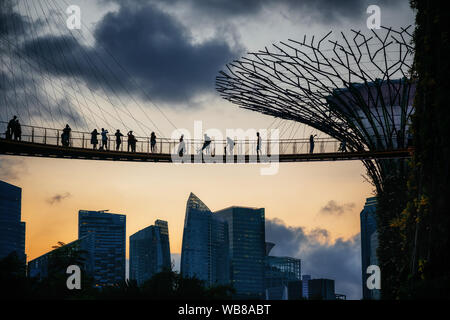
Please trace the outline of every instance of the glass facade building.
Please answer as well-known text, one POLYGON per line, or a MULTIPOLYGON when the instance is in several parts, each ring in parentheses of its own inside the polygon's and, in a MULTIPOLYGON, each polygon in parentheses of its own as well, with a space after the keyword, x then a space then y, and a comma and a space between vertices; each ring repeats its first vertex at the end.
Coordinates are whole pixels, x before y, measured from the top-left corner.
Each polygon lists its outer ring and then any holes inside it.
POLYGON ((94 243, 94 237, 92 233, 91 233, 83 237, 59 248, 53 250, 28 262, 27 268, 28 270, 28 276, 34 278, 41 280, 48 277, 49 273, 49 269, 51 262, 51 258, 53 254, 58 254, 58 250, 60 252, 64 250, 65 254, 71 255, 73 251, 79 251, 81 252, 80 256, 83 260, 83 264, 78 266, 82 269, 82 271, 91 276, 93 275, 94 265, 93 253, 94 243))
POLYGON ((266 242, 265 245, 266 250, 265 267, 265 288, 266 300, 284 300, 299 299, 302 297, 301 278, 301 260, 296 258, 286 257, 269 256, 270 251, 275 245, 274 243, 266 242))
POLYGON ((126 215, 108 213, 101 211, 91 211, 79 210, 79 219, 78 238, 80 239, 92 233, 94 244, 92 248, 93 264, 93 277, 97 286, 115 285, 125 280, 125 252, 126 248, 125 244, 126 220, 126 215))
POLYGON ((214 216, 218 217, 221 221, 226 222, 228 226, 229 249, 230 261, 230 275, 231 283, 236 291, 234 298, 239 299, 264 299, 265 295, 265 287, 264 278, 266 249, 265 240, 265 212, 264 208, 231 207, 215 212, 214 216))
POLYGON ((16 251, 18 258, 23 262, 24 266, 26 262, 25 247, 25 222, 21 222, 21 188, 2 181, 0 181, 0 259, 1 259, 16 251))
POLYGON ((216 284, 228 284, 230 280, 227 224, 221 221, 214 216, 211 211, 195 194, 191 193, 187 201, 183 234, 181 260, 180 270, 183 277, 195 277, 206 282, 210 286, 216 284))
POLYGON ((377 264, 377 260, 376 253, 378 245, 378 242, 376 234, 377 229, 376 208, 377 202, 375 197, 366 198, 366 202, 364 207, 360 214, 361 234, 361 245, 362 285, 363 299, 376 299, 379 295, 378 289, 370 290, 368 289, 366 283, 368 276, 367 272, 367 267, 373 264, 377 264))
POLYGON ((130 236, 130 245, 129 276, 130 280, 136 280, 137 284, 141 285, 155 274, 164 270, 171 270, 170 247, 167 221, 157 220, 154 225, 141 230, 130 236))
POLYGON ((291 281, 296 281, 301 280, 301 263, 300 259, 293 258, 289 257, 266 256, 265 277, 265 287, 268 288, 281 286, 285 286, 291 281))

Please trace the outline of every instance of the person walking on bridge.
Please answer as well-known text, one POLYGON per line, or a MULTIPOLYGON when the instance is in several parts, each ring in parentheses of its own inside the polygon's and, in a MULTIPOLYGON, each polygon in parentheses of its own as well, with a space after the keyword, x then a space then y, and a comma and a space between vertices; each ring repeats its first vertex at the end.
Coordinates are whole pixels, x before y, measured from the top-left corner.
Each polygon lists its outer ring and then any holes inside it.
POLYGON ((21 140, 21 138, 22 132, 20 123, 18 119, 17 118, 15 123, 14 130, 14 140, 22 141, 21 140))
POLYGON ((94 129, 91 133, 91 143, 93 146, 94 151, 97 147, 98 141, 97 137, 99 134, 97 130, 98 129, 94 129))
POLYGON ((227 140, 226 151, 228 151, 228 154, 232 156, 233 155, 233 151, 235 143, 234 140, 229 137, 227 137, 227 140))
POLYGON ((200 151, 202 153, 204 152, 202 151, 206 149, 206 154, 208 154, 210 153, 210 149, 211 139, 205 132, 204 137, 204 142, 202 147, 200 151))
POLYGON ((108 135, 107 137, 108 131, 107 129, 106 131, 103 127, 101 130, 102 144, 100 149, 103 150, 108 150, 108 144, 107 146, 108 139, 108 135))
POLYGON ((260 157, 261 155, 261 137, 259 132, 256 133, 257 137, 257 143, 256 147, 257 157, 260 157))
POLYGON ((184 135, 182 134, 179 140, 178 155, 181 157, 183 157, 185 150, 185 148, 184 135))
POLYGON ((156 148, 156 135, 153 131, 151 134, 150 140, 151 148, 151 152, 154 153, 156 148))
POLYGON ((121 130, 117 129, 115 134, 116 140, 116 151, 119 151, 121 143, 122 143, 121 137, 123 137, 123 134, 119 131, 121 130))
POLYGON ((317 135, 313 135, 311 134, 309 139, 310 141, 310 149, 309 153, 312 154, 314 151, 314 145, 315 145, 314 141, 314 137, 318 136, 317 135))
POLYGON ((6 139, 10 140, 11 138, 12 140, 15 130, 17 116, 14 115, 12 119, 8 122, 6 134, 6 139))

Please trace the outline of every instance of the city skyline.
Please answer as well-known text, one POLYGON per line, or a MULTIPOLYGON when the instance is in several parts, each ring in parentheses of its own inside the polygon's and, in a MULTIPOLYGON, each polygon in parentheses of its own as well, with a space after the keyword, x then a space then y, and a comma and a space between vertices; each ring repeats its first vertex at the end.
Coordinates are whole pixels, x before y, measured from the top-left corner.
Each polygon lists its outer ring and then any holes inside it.
MULTIPOLYGON (((317 246, 324 250, 322 257, 326 262, 328 257, 326 253, 330 254, 335 246, 337 250, 342 250, 342 239, 332 244, 325 244, 324 240, 329 241, 326 234, 321 234, 319 229, 316 234, 307 234, 306 230, 288 227, 278 220, 274 219, 266 222, 266 230, 269 230, 266 240, 269 241, 275 239, 281 228, 285 237, 287 233, 296 233, 296 237, 294 241, 305 242, 306 245, 317 246), (304 232, 301 236, 305 238, 300 238, 298 234, 304 232)), ((336 278, 338 289, 337 291, 344 292, 351 298, 359 299, 360 297, 357 288, 361 288, 360 280, 354 280, 354 285, 347 286, 352 283, 346 283, 348 277, 346 274, 341 283, 339 280, 339 273, 330 273, 325 269, 332 269, 332 259, 329 265, 321 268, 326 272, 312 272, 314 277, 321 277, 336 278), (353 290, 354 294, 346 292, 353 290)), ((277 243, 275 254, 284 256, 291 255, 295 258, 304 258, 298 253, 291 251, 287 253, 284 247, 287 245, 282 242, 281 238, 277 243)), ((62 241, 68 243, 76 239, 76 235, 72 238, 62 240, 54 238, 49 241, 49 247, 43 250, 41 254, 47 253, 51 247, 58 241, 62 241)), ((179 265, 181 258, 180 253, 172 252, 172 257, 171 261, 175 263, 175 269, 179 271, 179 265)), ((313 260, 317 259, 317 255, 320 255, 320 251, 310 252, 304 250, 307 254, 305 257, 311 256, 313 260)), ((361 244, 355 239, 353 243, 357 248, 361 244)), ((292 246, 293 239, 288 238, 289 246, 292 246)), ((347 266, 356 261, 344 261, 347 266)), ((129 254, 129 245, 127 240, 127 259, 129 254)), ((27 247, 33 247, 32 243, 26 242, 27 247)), ((132 232, 127 229, 127 239, 132 232)), ((354 254, 360 260, 359 251, 354 254)), ((334 259, 335 254, 331 254, 330 258, 334 259)), ((356 270, 362 270, 356 264, 356 270)), ((37 257, 32 257, 27 260, 29 261, 37 257)), ((138 227, 139 231, 143 226, 139 225, 138 227)), ((306 265, 311 262, 306 259, 306 265)), ((311 273, 311 265, 310 268, 307 272, 311 273)), ((126 219, 130 222, 133 220, 126 219)), ((172 236, 175 232, 171 232, 172 236)), ((344 264, 341 268, 345 268, 344 264)), ((353 271, 347 270, 351 273, 353 271)), ((171 244, 174 242, 171 240, 171 244)))
MULTIPOLYGON (((301 276, 301 259, 269 255, 276 243, 265 241, 264 208, 253 208, 234 206, 222 209, 213 213, 198 197, 190 193, 186 206, 186 217, 183 235, 183 257, 180 275, 185 278, 196 278, 205 282, 206 286, 232 285, 235 291, 232 297, 240 299, 292 300, 305 298, 335 300, 334 280, 319 278, 310 282, 310 275, 301 276), (305 289, 321 281, 332 282, 332 287, 321 288, 322 284, 310 295, 304 295, 305 289)), ((79 238, 67 244, 60 242, 50 251, 27 263, 27 276, 42 281, 49 277, 55 266, 55 257, 66 259, 75 259, 73 263, 81 263, 86 274, 93 279, 94 286, 108 286, 120 284, 126 279, 134 280, 140 287, 157 273, 171 270, 169 243, 169 231, 167 222, 157 219, 154 224, 143 229, 130 236, 130 263, 129 274, 124 267, 125 251, 123 245, 126 220, 124 215, 105 212, 109 210, 95 211, 80 210, 78 214, 79 230, 79 238), (82 258, 75 262, 77 256, 82 258)))

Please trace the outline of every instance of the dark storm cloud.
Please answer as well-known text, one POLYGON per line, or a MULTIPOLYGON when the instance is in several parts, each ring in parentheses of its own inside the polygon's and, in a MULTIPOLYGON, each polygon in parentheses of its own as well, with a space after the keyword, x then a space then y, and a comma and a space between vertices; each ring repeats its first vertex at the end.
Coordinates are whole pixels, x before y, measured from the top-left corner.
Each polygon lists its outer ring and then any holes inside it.
POLYGON ((327 278, 334 279, 337 293, 346 294, 349 299, 361 299, 361 267, 360 244, 360 238, 359 234, 348 240, 338 239, 333 243, 331 243, 328 231, 323 229, 316 229, 310 232, 306 232, 304 228, 287 226, 280 219, 266 219, 266 241, 275 243, 275 247, 271 251, 270 255, 279 256, 286 256, 300 258, 302 262, 302 274, 310 274, 314 278, 327 278))
POLYGON ((337 201, 331 200, 325 205, 325 206, 320 209, 320 213, 326 215, 335 215, 340 216, 345 213, 351 210, 355 207, 355 203, 346 203, 341 205, 336 202, 337 201))
MULTIPOLYGON (((22 125, 34 122, 38 119, 45 121, 51 119, 59 123, 68 121, 74 124, 81 124, 83 120, 81 115, 71 101, 70 97, 66 95, 55 96, 54 94, 46 94, 43 80, 38 76, 33 76, 34 70, 22 61, 12 59, 10 65, 5 65, 6 72, 0 71, 0 94, 1 98, 0 103, 6 105, 0 113, 2 120, 7 121, 7 117, 12 117, 12 115, 17 115, 22 125)), ((23 127, 23 134, 30 133, 23 127)), ((57 88, 61 94, 65 90, 57 88)))
POLYGON ((58 203, 59 203, 65 199, 72 197, 70 196, 72 195, 68 192, 61 194, 56 194, 53 196, 47 199, 47 202, 52 205, 58 203))
POLYGON ((151 96, 172 100, 184 100, 196 94, 213 88, 215 76, 220 69, 228 62, 237 56, 241 52, 232 49, 224 40, 213 38, 199 44, 193 44, 189 31, 171 16, 158 10, 153 5, 146 5, 136 9, 122 6, 117 13, 108 13, 99 24, 95 32, 95 37, 98 43, 114 54, 117 59, 125 64, 125 68, 134 75, 151 96))
POLYGON ((100 0, 100 2, 114 2, 131 6, 141 6, 148 3, 162 3, 167 6, 178 4, 190 7, 193 12, 204 14, 213 17, 229 18, 243 16, 258 15, 263 9, 276 11, 282 6, 286 8, 288 13, 301 13, 305 15, 310 15, 322 22, 331 23, 340 19, 352 19, 366 14, 366 10, 369 5, 378 5, 383 10, 389 10, 396 7, 404 1, 400 0, 295 0, 167 0, 163 1, 159 0, 100 0))
POLYGON ((131 6, 121 6, 118 11, 106 14, 97 25, 94 34, 96 42, 94 47, 86 47, 70 36, 43 36, 35 41, 30 40, 23 45, 22 52, 42 65, 48 73, 58 76, 68 76, 84 80, 90 89, 101 89, 110 93, 139 93, 144 99, 148 97, 166 101, 185 101, 200 93, 213 90, 215 75, 228 62, 240 54, 240 49, 232 48, 223 40, 213 38, 201 43, 193 43, 190 32, 174 18, 150 5, 145 5, 138 8, 131 6), (119 67, 114 61, 119 61, 119 67))
POLYGON ((20 35, 28 31, 30 24, 26 21, 24 17, 15 11, 15 4, 10 0, 0 0, 0 36, 7 36, 5 35, 15 36, 20 35))

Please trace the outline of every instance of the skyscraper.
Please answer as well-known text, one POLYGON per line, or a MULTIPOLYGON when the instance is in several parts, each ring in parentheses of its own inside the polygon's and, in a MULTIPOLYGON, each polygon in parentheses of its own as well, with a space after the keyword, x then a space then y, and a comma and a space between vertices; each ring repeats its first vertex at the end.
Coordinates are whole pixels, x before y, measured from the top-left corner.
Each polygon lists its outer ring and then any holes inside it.
POLYGON ((75 262, 83 271, 90 276, 92 276, 94 268, 93 262, 94 234, 90 233, 79 239, 51 251, 28 262, 28 276, 34 278, 41 280, 48 277, 50 272, 56 271, 59 272, 65 272, 65 270, 52 270, 51 260, 56 258, 57 260, 66 259, 67 265, 62 267, 66 268, 73 263, 71 258, 77 255, 74 251, 79 251, 79 257, 83 260, 81 266, 79 261, 75 262))
POLYGON ((210 210, 195 194, 191 193, 187 201, 183 236, 180 271, 183 277, 195 277, 206 282, 207 285, 221 284, 225 284, 229 283, 229 274, 228 233, 227 224, 217 219, 210 210))
POLYGON ((78 238, 80 239, 91 233, 94 235, 93 258, 93 275, 96 285, 102 286, 109 285, 113 285, 125 280, 125 243, 126 215, 108 213, 101 211, 91 211, 79 210, 79 219, 78 238))
POLYGON ((0 181, 0 260, 13 252, 17 252, 18 258, 23 262, 24 266, 26 262, 25 247, 25 222, 21 222, 21 188, 2 181, 0 181))
POLYGON ((147 280, 151 278, 154 274, 171 268, 170 251, 168 229, 168 225, 166 221, 156 220, 154 225, 141 230, 130 236, 130 259, 129 266, 130 274, 129 276, 131 280, 136 280, 139 286, 141 285, 147 280))
POLYGON ((376 289, 372 290, 368 290, 366 283, 368 276, 367 271, 367 267, 377 261, 376 252, 377 240, 375 237, 372 239, 373 234, 376 233, 377 228, 376 211, 376 206, 377 204, 376 197, 371 197, 366 199, 366 202, 364 208, 360 213, 361 233, 361 245, 362 285, 363 299, 372 299, 376 298, 378 294, 376 289))
POLYGON ((263 299, 265 290, 264 283, 265 251, 266 253, 265 240, 265 212, 264 208, 255 208, 237 207, 233 206, 216 212, 213 214, 222 221, 227 223, 228 227, 229 251, 231 266, 231 283, 236 291, 235 298, 252 299, 263 299))

